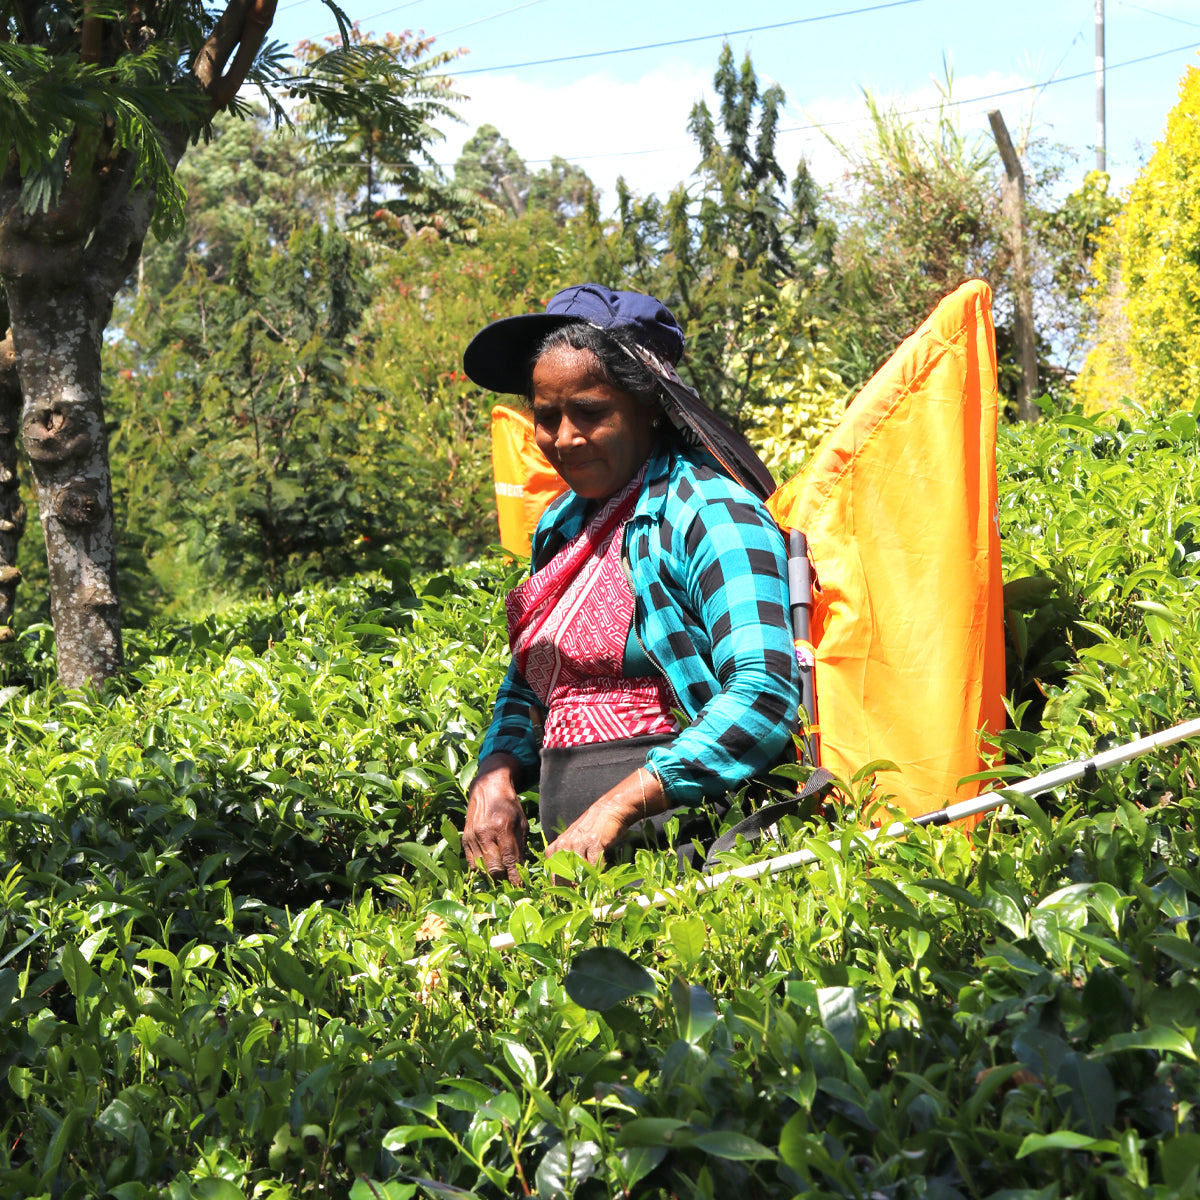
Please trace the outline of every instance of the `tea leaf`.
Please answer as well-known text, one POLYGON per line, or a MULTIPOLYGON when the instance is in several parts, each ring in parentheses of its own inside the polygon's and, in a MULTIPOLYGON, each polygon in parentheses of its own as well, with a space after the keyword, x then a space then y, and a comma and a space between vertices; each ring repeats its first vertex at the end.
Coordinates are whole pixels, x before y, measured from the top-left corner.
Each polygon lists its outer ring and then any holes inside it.
POLYGON ((1016 1154, 1018 1160, 1043 1151, 1076 1151, 1085 1150, 1095 1153, 1118 1153, 1117 1143, 1110 1140, 1093 1138, 1083 1134, 1067 1130, 1061 1130, 1046 1135, 1036 1134, 1029 1134, 1025 1136, 1016 1154))
POLYGON ((577 955, 564 981, 564 985, 571 999, 585 1009, 605 1011, 635 995, 656 996, 657 989, 651 976, 624 953, 610 948, 592 948, 577 955))
POLYGON ((775 1160, 777 1156, 774 1152, 753 1139, 732 1131, 718 1130, 700 1134, 692 1140, 691 1146, 716 1157, 738 1161, 775 1160))
POLYGON ((689 985, 682 979, 677 977, 670 986, 670 993, 675 1010, 676 1022, 680 1037, 691 1044, 698 1044, 716 1023, 716 1011, 712 998, 705 989, 695 985, 689 985))

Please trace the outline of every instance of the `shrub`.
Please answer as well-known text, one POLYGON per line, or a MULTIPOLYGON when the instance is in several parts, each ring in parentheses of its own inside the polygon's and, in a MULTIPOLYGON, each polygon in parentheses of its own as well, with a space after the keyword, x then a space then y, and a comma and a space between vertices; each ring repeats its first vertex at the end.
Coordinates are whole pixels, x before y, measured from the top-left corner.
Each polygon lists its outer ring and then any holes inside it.
POLYGON ((1200 394, 1200 211, 1195 182, 1200 170, 1200 70, 1189 66, 1180 82, 1178 102, 1168 115, 1165 132, 1131 190, 1126 207, 1103 238, 1095 262, 1098 304, 1101 312, 1100 340, 1086 364, 1081 383, 1083 394, 1096 401, 1113 402, 1113 385, 1125 382, 1121 368, 1126 357, 1135 397, 1145 404, 1152 399, 1191 408, 1200 394))

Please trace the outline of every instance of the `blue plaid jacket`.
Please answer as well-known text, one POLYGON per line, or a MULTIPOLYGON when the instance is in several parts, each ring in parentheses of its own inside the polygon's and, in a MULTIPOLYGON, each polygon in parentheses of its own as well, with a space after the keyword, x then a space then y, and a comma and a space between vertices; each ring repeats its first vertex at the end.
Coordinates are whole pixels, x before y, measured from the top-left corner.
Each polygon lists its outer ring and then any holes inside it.
MULTIPOLYGON (((635 630, 650 659, 662 670, 690 724, 668 745, 650 749, 645 765, 658 776, 672 805, 686 805, 737 788, 778 760, 798 722, 799 680, 789 623, 785 548, 782 534, 762 504, 748 491, 675 442, 658 446, 624 535, 624 554, 635 598, 635 630)), ((513 661, 497 695, 494 717, 480 749, 480 759, 498 751, 512 755, 522 767, 522 788, 536 779, 540 757, 529 709, 542 707, 513 661)), ((587 502, 568 491, 546 510, 534 535, 532 562, 535 571, 582 530, 587 502)))

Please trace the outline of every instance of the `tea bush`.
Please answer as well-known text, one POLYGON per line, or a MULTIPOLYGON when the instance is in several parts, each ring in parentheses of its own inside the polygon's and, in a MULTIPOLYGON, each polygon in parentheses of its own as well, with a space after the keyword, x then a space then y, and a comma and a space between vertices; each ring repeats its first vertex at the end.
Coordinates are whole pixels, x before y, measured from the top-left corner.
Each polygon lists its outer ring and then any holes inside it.
MULTIPOLYGON (((494 559, 410 585, 403 569, 141 636, 127 682, 98 696, 54 691, 44 631, 32 630, 15 649, 0 707, 8 779, 0 806, 0 1188, 5 1197, 201 1198, 598 1196, 963 1198, 1184 1197, 1197 1193, 1200 991, 1195 749, 1178 747, 992 816, 976 832, 916 830, 903 842, 869 845, 846 827, 785 825, 780 841, 814 849, 812 869, 704 892, 655 855, 557 884, 534 858, 521 891, 465 874, 459 841, 464 786, 505 656, 502 599, 517 570, 494 559), (592 906, 669 884, 678 888, 663 907, 597 920, 592 906), (507 931, 517 946, 499 953, 488 940, 507 931)), ((1014 773, 1025 774, 1195 712, 1200 494, 1195 417, 1138 414, 1105 426, 1075 414, 1002 433, 1000 471, 1014 721, 1004 740, 1014 773)), ((863 803, 871 776, 843 789, 863 803)))

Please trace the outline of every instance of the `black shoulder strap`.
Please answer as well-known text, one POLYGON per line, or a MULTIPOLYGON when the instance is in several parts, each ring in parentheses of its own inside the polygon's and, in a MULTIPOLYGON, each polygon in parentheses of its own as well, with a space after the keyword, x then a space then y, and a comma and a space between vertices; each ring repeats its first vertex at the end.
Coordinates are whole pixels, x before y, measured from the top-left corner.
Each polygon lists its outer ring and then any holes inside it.
POLYGON ((817 767, 812 773, 801 790, 781 801, 758 808, 746 818, 717 838, 709 850, 705 862, 706 872, 711 870, 719 854, 733 848, 739 835, 748 840, 753 840, 761 836, 764 831, 783 817, 793 815, 800 809, 804 802, 827 791, 834 782, 834 776, 823 768, 817 767))

